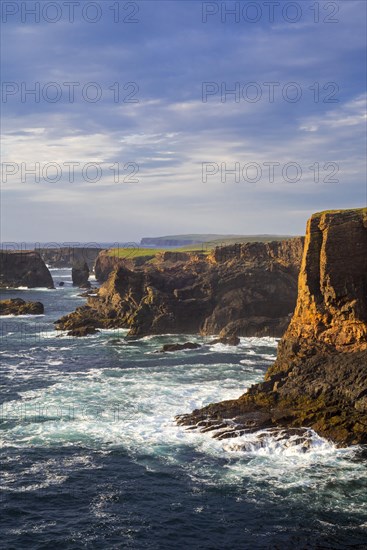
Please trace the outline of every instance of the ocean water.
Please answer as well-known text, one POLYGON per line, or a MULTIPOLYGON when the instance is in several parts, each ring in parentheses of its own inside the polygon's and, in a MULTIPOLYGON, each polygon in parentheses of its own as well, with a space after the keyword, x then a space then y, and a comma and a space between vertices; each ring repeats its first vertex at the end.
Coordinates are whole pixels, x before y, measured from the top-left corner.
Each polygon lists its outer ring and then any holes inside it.
POLYGON ((125 339, 126 331, 107 331, 82 339, 71 338, 54 331, 53 321, 85 302, 71 284, 70 269, 51 271, 56 283, 64 280, 65 286, 54 290, 24 289, 2 291, 2 298, 13 297, 42 301, 45 306, 45 316, 1 317, 1 467, 2 547, 9 549, 206 549, 324 549, 367 548, 367 451, 361 447, 338 449, 312 432, 310 448, 306 449, 295 441, 279 440, 268 432, 221 441, 176 425, 173 417, 214 401, 238 397, 251 384, 261 379, 276 355, 277 340, 269 338, 242 338, 238 348, 208 344, 210 340, 188 335, 147 337, 132 342, 125 339), (164 354, 154 353, 163 343, 189 340, 205 343, 201 349, 164 354))

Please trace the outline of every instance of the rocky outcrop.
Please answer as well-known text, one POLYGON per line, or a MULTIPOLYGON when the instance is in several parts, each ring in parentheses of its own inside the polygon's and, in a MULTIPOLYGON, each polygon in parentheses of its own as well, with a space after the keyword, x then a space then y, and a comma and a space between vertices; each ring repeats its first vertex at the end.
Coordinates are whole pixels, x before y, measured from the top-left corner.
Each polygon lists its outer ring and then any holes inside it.
POLYGON ((11 299, 7 300, 0 300, 0 316, 13 315, 38 315, 44 313, 44 305, 40 302, 27 302, 22 299, 11 299))
POLYGON ((168 252, 158 255, 153 263, 149 262, 129 268, 126 264, 119 262, 107 281, 100 289, 97 297, 90 297, 86 306, 57 321, 57 328, 70 330, 77 326, 88 325, 93 321, 95 327, 110 328, 130 328, 129 336, 169 333, 185 333, 220 334, 221 337, 263 335, 279 336, 283 334, 290 320, 296 301, 297 278, 302 255, 303 239, 295 238, 283 243, 255 243, 217 249, 208 258, 203 255, 168 252))
POLYGON ((52 277, 48 269, 39 254, 33 251, 0 251, 0 287, 7 288, 16 288, 22 286, 30 288, 41 287, 54 288, 52 277))
POLYGON ((179 423, 214 432, 218 438, 233 437, 240 434, 265 428, 294 428, 309 427, 340 445, 367 443, 367 209, 345 211, 333 211, 316 214, 308 221, 304 253, 299 279, 297 306, 291 322, 280 343, 276 362, 268 371, 264 382, 253 386, 239 399, 210 405, 178 418, 179 423))
POLYGON ((81 288, 88 288, 91 286, 89 280, 89 269, 87 263, 82 261, 75 261, 72 266, 72 280, 73 286, 77 286, 81 288))
POLYGON ((134 270, 143 266, 156 258, 156 254, 137 256, 135 248, 128 249, 105 250, 101 251, 97 258, 94 266, 94 270, 97 281, 102 282, 100 283, 106 282, 113 271, 120 267, 125 267, 131 270, 134 270))

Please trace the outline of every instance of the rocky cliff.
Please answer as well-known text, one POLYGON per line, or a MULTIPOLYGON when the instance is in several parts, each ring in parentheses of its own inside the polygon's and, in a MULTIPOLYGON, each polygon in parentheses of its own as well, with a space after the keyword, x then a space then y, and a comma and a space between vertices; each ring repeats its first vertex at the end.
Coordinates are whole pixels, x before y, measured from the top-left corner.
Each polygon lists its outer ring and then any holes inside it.
POLYGON ((217 248, 210 256, 172 252, 164 252, 156 257, 154 263, 145 261, 143 265, 132 264, 128 267, 126 261, 114 258, 110 259, 104 254, 99 256, 99 261, 105 272, 115 267, 108 280, 99 291, 98 296, 89 298, 87 305, 58 321, 57 328, 70 330, 84 326, 130 328, 130 336, 167 333, 193 333, 231 335, 282 335, 287 327, 296 302, 297 279, 303 250, 303 238, 295 238, 286 242, 252 243, 217 248))
POLYGON ((102 250, 97 257, 94 266, 94 270, 97 281, 102 282, 100 283, 106 282, 113 271, 120 267, 125 267, 132 270, 145 264, 155 258, 155 254, 138 257, 134 257, 136 249, 132 248, 133 249, 123 249, 125 254, 120 255, 121 250, 116 252, 109 250, 102 250))
POLYGON ((30 288, 41 287, 54 288, 53 281, 49 271, 39 254, 33 251, 0 251, 0 287, 14 287, 25 286, 30 288))
POLYGON ((211 430, 220 438, 230 437, 262 428, 294 428, 308 427, 341 445, 367 443, 367 209, 324 212, 312 216, 308 223, 303 258, 299 277, 297 305, 292 320, 279 346, 276 363, 268 371, 264 382, 253 386, 237 400, 214 404, 179 418, 179 423, 211 430))

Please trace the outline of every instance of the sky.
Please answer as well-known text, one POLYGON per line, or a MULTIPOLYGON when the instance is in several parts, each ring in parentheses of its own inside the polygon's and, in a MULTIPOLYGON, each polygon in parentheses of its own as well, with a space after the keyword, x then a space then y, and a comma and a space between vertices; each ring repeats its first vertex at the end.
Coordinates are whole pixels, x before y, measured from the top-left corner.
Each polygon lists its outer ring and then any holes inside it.
POLYGON ((308 1, 278 1, 202 2, 197 0, 68 2, 62 1, 2 2, 2 113, 1 240, 7 242, 138 242, 142 237, 188 233, 257 234, 303 234, 308 216, 323 209, 366 207, 366 0, 308 1))

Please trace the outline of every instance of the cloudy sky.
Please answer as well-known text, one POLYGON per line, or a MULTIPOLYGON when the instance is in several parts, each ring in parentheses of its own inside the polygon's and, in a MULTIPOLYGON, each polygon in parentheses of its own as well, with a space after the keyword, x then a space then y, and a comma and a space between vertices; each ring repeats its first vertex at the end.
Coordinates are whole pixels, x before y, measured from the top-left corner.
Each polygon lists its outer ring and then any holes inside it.
POLYGON ((138 241, 141 237, 180 233, 283 234, 303 234, 308 215, 324 209, 366 206, 365 117, 365 92, 366 0, 275 2, 202 2, 198 0, 61 2, 2 2, 2 59, 3 75, 2 104, 2 241, 118 241, 138 241), (41 13, 32 14, 37 3, 41 13))

